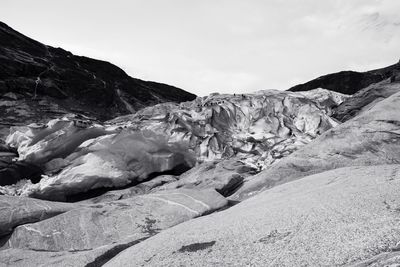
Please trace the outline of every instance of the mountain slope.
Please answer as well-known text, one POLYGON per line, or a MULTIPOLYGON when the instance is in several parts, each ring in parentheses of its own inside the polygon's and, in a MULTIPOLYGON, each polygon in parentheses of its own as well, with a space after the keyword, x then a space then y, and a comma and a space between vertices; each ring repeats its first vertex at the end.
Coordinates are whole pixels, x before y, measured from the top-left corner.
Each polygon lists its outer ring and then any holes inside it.
POLYGON ((70 112, 83 114, 101 119, 109 119, 116 116, 130 113, 147 106, 159 103, 172 101, 179 102, 193 100, 195 95, 175 87, 160 83, 144 81, 130 77, 121 69, 111 63, 75 55, 62 49, 44 45, 21 34, 0 21, 0 100, 4 100, 0 105, 0 109, 5 106, 6 116, 15 117, 31 113, 33 117, 53 117, 51 113, 66 113, 70 112), (28 106, 22 110, 15 107, 22 105, 28 106), (11 105, 8 101, 14 101, 11 105))
POLYGON ((318 88, 322 88, 341 93, 346 94, 353 94, 362 89, 374 83, 382 81, 398 74, 400 70, 400 62, 392 65, 384 68, 363 72, 347 71, 343 71, 336 73, 325 75, 317 78, 306 83, 297 85, 289 89, 289 91, 297 92, 298 91, 307 91, 312 90, 318 88))

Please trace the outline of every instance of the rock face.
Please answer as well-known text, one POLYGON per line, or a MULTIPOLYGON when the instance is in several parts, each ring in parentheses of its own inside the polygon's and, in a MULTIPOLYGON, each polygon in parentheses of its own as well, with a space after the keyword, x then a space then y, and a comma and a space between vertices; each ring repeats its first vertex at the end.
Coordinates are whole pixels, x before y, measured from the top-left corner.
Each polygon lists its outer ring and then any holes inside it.
MULTIPOLYGON (((153 175, 171 171, 179 174, 198 163, 233 158, 251 166, 258 171, 281 159, 306 144, 325 131, 337 125, 337 122, 329 117, 332 112, 330 103, 340 103, 345 97, 321 89, 307 94, 312 94, 309 99, 302 93, 267 91, 246 95, 214 95, 179 104, 168 103, 146 108, 134 114, 118 118, 101 125, 91 121, 67 117, 50 121, 45 125, 35 125, 20 127, 13 127, 6 141, 9 145, 18 149, 19 160, 41 166, 47 176, 35 185, 27 184, 20 190, 21 194, 46 199, 64 200, 68 196, 99 188, 121 187, 144 181, 153 175)), ((233 190, 242 180, 241 174, 232 173, 218 178, 200 182, 199 189, 207 185, 226 195, 231 194, 233 190)), ((182 177, 186 187, 192 187, 194 179, 182 177)))
POLYGON ((233 193, 236 189, 242 185, 244 178, 255 174, 257 170, 246 165, 242 162, 237 160, 223 160, 221 161, 205 162, 180 175, 179 180, 161 186, 159 189, 189 188, 213 188, 224 196, 228 196, 233 193))
POLYGON ((91 249, 123 240, 130 236, 134 236, 137 239, 149 236, 177 224, 223 207, 227 204, 227 200, 213 190, 197 191, 183 190, 161 192, 156 194, 148 194, 117 201, 113 201, 75 209, 55 217, 37 223, 24 225, 16 228, 8 242, 10 248, 51 251, 79 251, 91 249))
POLYGON ((351 167, 338 169, 315 175, 270 189, 227 210, 178 225, 124 251, 108 262, 105 266, 280 266, 335 266, 356 263, 390 251, 396 251, 400 236, 398 210, 400 203, 400 164, 363 167, 351 167))
POLYGON ((100 203, 104 202, 124 199, 129 198, 136 196, 150 193, 156 191, 165 184, 172 183, 178 180, 178 177, 173 175, 160 175, 148 181, 143 182, 139 184, 125 189, 113 190, 107 192, 96 197, 81 201, 79 203, 100 203))
POLYGON ((370 109, 360 114, 356 117, 326 132, 316 139, 311 143, 273 165, 268 169, 248 179, 240 189, 235 194, 232 198, 237 200, 246 198, 268 188, 313 174, 336 168, 348 166, 364 166, 384 164, 392 164, 400 162, 400 125, 399 117, 400 107, 400 92, 399 92, 378 103, 370 109))
MULTIPOLYGON (((34 257, 23 257, 21 249, 33 255, 35 251, 52 252, 52 257, 58 259, 60 265, 70 262, 77 258, 77 262, 85 262, 80 264, 85 265, 100 257, 107 258, 107 252, 111 255, 131 245, 170 227, 188 220, 214 211, 227 205, 227 200, 213 190, 198 190, 180 189, 152 194, 148 194, 117 201, 112 201, 94 205, 84 205, 52 218, 36 223, 22 225, 16 228, 6 244, 0 252, 0 263, 7 264, 20 260, 19 264, 27 266, 35 261, 34 257), (71 255, 72 251, 78 255, 71 255)), ((46 258, 47 261, 55 260, 46 258)), ((44 257, 39 253, 38 257, 44 257)))
POLYGON ((307 91, 319 88, 327 89, 332 91, 350 95, 355 93, 364 88, 370 85, 387 79, 392 77, 396 77, 400 71, 400 63, 396 63, 396 64, 380 69, 373 70, 365 72, 345 71, 340 72, 326 75, 322 76, 303 84, 297 85, 289 89, 289 91, 297 92, 300 91, 307 91))
POLYGON ((346 99, 339 105, 333 109, 333 117, 337 119, 342 122, 346 121, 371 108, 377 103, 400 91, 400 81, 392 83, 389 79, 383 81, 369 86, 359 91, 350 97, 346 99))
POLYGON ((130 113, 147 106, 162 102, 174 101, 179 102, 193 100, 196 96, 178 88, 160 83, 144 81, 130 77, 121 69, 110 63, 85 57, 77 56, 65 50, 44 45, 21 34, 0 22, 0 111, 2 115, 0 123, 7 126, 26 124, 60 116, 65 113, 80 113, 103 120, 130 113))
POLYGON ((77 205, 72 204, 52 202, 33 199, 21 197, 7 196, 0 196, 0 236, 10 233, 15 227, 29 223, 32 223, 46 219, 68 211, 72 209, 77 207, 77 205))

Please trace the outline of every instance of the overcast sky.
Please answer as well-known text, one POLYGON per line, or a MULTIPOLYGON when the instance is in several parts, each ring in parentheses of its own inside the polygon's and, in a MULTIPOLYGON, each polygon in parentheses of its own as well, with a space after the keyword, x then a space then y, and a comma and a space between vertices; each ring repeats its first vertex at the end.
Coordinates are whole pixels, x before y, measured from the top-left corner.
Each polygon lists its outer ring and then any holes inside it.
POLYGON ((138 78, 171 84, 199 95, 204 95, 214 92, 250 92, 263 89, 286 89, 298 83, 302 83, 321 75, 342 70, 353 70, 362 71, 389 65, 398 61, 400 57, 400 0, 195 0, 25 0, 0 0, 0 20, 26 35, 49 45, 58 46, 77 54, 110 61, 122 68, 130 75, 138 78))

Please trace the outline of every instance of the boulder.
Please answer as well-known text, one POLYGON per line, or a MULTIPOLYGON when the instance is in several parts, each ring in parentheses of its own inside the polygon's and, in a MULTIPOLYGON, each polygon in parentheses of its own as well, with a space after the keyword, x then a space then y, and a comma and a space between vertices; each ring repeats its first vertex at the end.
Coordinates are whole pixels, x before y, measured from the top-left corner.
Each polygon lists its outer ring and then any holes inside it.
POLYGON ((171 183, 177 181, 177 176, 169 175, 160 175, 148 181, 143 182, 137 185, 124 189, 116 190, 112 190, 105 193, 99 196, 85 200, 79 202, 81 203, 98 203, 119 200, 129 198, 135 196, 149 193, 155 189, 160 187, 165 184, 171 183))
POLYGON ((135 240, 153 235, 165 229, 188 220, 211 212, 227 205, 227 200, 213 190, 204 190, 200 191, 180 189, 182 190, 168 191, 138 196, 122 200, 84 206, 43 221, 36 223, 23 225, 16 228, 8 241, 8 248, 12 248, 47 251, 80 251, 87 250, 121 241, 131 237, 135 240))
POLYGON ((62 203, 52 202, 29 198, 21 197, 8 196, 4 196, 0 195, 0 236, 5 235, 9 233, 16 227, 20 225, 37 222, 57 215, 68 211, 73 209, 77 207, 77 205, 66 203, 62 203))
POLYGON ((227 160, 209 162, 205 162, 182 174, 177 181, 165 184, 160 189, 189 188, 212 188, 224 196, 228 196, 234 192, 242 183, 245 177, 255 174, 257 170, 247 165, 240 161, 233 159, 227 160))
POLYGON ((400 204, 400 164, 388 165, 351 167, 337 169, 314 175, 269 189, 224 211, 189 221, 166 230, 155 236, 125 250, 109 261, 105 266, 316 266, 339 266, 358 263, 375 257, 379 255, 397 251, 400 238, 399 208, 400 204))
POLYGON ((399 92, 378 103, 368 110, 348 121, 326 132, 309 144, 303 147, 289 156, 274 164, 264 171, 246 180, 241 188, 231 197, 235 200, 242 200, 268 188, 313 174, 336 168, 348 166, 364 166, 384 164, 400 163, 400 123, 399 119, 400 105, 400 92, 399 92))

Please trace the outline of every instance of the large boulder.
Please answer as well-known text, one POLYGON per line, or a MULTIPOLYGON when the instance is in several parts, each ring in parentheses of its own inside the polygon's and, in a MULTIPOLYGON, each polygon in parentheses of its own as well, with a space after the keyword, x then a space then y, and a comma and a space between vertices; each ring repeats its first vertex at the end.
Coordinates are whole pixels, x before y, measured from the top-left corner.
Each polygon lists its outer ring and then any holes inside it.
POLYGON ((247 165, 240 161, 233 159, 228 160, 216 161, 203 163, 180 175, 179 180, 163 185, 160 189, 189 188, 213 188, 224 196, 228 196, 234 192, 242 183, 245 177, 255 174, 257 170, 247 165))
POLYGON ((381 254, 398 250, 400 235, 399 209, 400 205, 400 165, 390 165, 351 167, 332 170, 275 187, 221 212, 189 221, 164 231, 155 236, 127 249, 108 262, 105 266, 320 266, 336 266, 361 262, 381 254))
POLYGON ((135 240, 153 235, 167 228, 188 220, 214 211, 227 205, 227 200, 213 190, 205 190, 199 191, 182 189, 180 190, 163 192, 143 195, 122 200, 84 206, 46 220, 36 223, 23 225, 16 228, 8 241, 8 247, 12 248, 47 251, 83 251, 133 238, 135 240))
POLYGON ((313 174, 336 168, 348 166, 364 166, 396 163, 400 163, 400 122, 399 118, 400 106, 400 92, 399 92, 378 103, 370 109, 360 114, 354 118, 326 132, 309 144, 300 149, 289 156, 274 164, 269 168, 245 181, 243 185, 232 197, 232 199, 239 200, 244 199, 268 188, 313 174))
POLYGON ((148 181, 143 182, 125 189, 110 190, 103 194, 99 196, 84 200, 79 203, 92 203, 90 204, 112 201, 119 200, 128 198, 139 195, 147 194, 152 191, 156 191, 165 184, 172 183, 177 181, 178 177, 173 175, 160 175, 148 181))
POLYGON ((24 225, 30 223, 41 221, 68 211, 73 209, 77 207, 75 204, 52 202, 29 198, 22 197, 6 196, 0 196, 0 236, 5 235, 11 232, 16 227, 20 225, 24 225))

